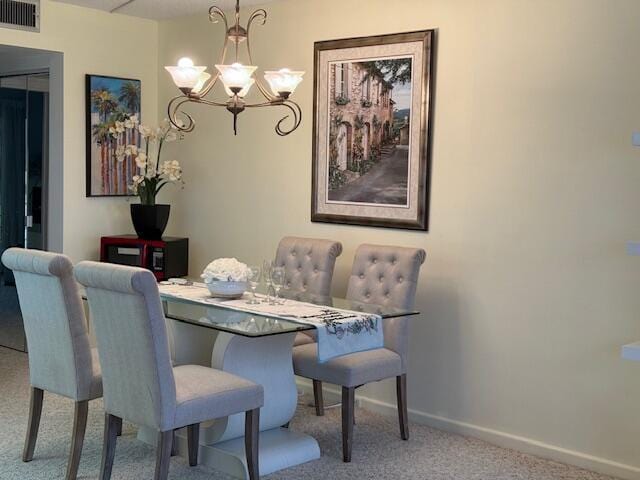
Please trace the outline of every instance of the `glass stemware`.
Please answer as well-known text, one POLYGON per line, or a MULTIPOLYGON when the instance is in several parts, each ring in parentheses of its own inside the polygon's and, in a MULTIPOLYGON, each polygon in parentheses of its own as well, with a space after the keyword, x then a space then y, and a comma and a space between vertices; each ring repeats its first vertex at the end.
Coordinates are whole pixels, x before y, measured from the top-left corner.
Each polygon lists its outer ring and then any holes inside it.
POLYGON ((284 304, 284 300, 281 300, 279 296, 280 291, 283 287, 285 282, 285 271, 283 267, 274 267, 272 270, 272 283, 275 290, 275 297, 274 304, 279 305, 284 304))
POLYGON ((261 270, 259 266, 249 266, 249 275, 248 280, 252 293, 252 297, 245 303, 254 305, 260 303, 256 297, 256 290, 259 285, 261 274, 261 270))
POLYGON ((266 303, 272 304, 272 292, 273 288, 272 283, 272 270, 274 266, 274 262, 265 260, 263 263, 262 278, 265 280, 266 296, 261 302, 266 303))

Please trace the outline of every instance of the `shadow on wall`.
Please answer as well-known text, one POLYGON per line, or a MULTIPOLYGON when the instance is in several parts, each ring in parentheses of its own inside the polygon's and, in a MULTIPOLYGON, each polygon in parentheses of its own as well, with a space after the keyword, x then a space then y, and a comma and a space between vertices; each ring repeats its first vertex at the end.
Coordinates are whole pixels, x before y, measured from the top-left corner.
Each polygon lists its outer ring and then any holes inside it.
MULTIPOLYGON (((416 309, 422 314, 410 318, 408 394, 409 410, 419 403, 427 406, 420 409, 426 413, 445 416, 449 416, 461 411, 465 400, 451 393, 463 391, 465 385, 459 385, 460 379, 464 377, 462 370, 463 354, 460 335, 462 316, 459 291, 455 284, 444 279, 428 278, 423 274, 421 280, 422 289, 418 291, 416 299, 416 309), (446 411, 438 407, 442 405, 448 406, 446 411), (451 404, 452 397, 459 404, 451 404), (455 381, 455 385, 450 382, 455 381)), ((396 402, 395 381, 383 381, 363 388, 360 394, 369 397, 376 398, 395 407, 396 402)))

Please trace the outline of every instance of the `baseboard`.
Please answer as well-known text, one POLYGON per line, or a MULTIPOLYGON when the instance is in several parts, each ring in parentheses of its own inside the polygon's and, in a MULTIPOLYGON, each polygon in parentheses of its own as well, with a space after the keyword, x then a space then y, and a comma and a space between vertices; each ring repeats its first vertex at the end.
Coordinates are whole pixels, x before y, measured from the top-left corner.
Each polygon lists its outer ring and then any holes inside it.
MULTIPOLYGON (((411 421, 449 432, 480 439, 498 446, 515 450, 547 459, 575 466, 606 475, 612 476, 627 480, 640 480, 640 467, 620 463, 603 458, 559 447, 532 439, 468 423, 430 414, 413 409, 409 409, 409 417, 411 421)), ((393 416, 397 415, 396 405, 381 401, 361 395, 356 396, 361 407, 384 415, 393 416)), ((298 386, 306 392, 312 392, 312 383, 302 379, 297 379, 298 386)), ((323 385, 324 391, 336 396, 340 395, 338 388, 331 386, 323 385)))

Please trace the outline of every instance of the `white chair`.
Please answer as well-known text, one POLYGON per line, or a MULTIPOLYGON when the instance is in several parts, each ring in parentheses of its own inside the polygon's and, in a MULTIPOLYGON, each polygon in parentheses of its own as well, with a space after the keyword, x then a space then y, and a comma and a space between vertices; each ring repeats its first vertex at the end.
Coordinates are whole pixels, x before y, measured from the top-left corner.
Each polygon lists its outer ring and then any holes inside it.
POLYGON ((263 386, 222 371, 195 365, 172 367, 164 316, 156 281, 152 273, 144 269, 92 262, 81 262, 74 269, 78 281, 85 286, 93 320, 103 372, 105 416, 104 444, 100 478, 106 480, 110 479, 115 451, 117 425, 124 419, 133 423, 155 429, 158 433, 155 480, 167 479, 174 430, 187 426, 189 465, 196 466, 199 446, 199 423, 245 411, 245 444, 248 472, 251 480, 259 479, 258 454, 259 412, 264 400, 263 386))
MULTIPOLYGON (((275 265, 284 268, 287 292, 288 297, 294 292, 329 297, 336 259, 342 252, 342 243, 330 240, 286 236, 282 238, 277 248, 275 265)), ((316 342, 314 330, 309 332, 301 332, 296 335, 294 346, 316 342)))
POLYGON ((66 475, 67 480, 76 479, 85 433, 89 401, 102 396, 101 372, 96 349, 90 347, 82 301, 73 274, 72 262, 64 255, 12 247, 2 254, 2 263, 14 273, 27 340, 31 391, 29 422, 22 459, 27 463, 33 459, 41 415, 44 391, 68 397, 75 402, 75 408, 72 441, 66 475))
MULTIPOLYGON (((408 317, 398 317, 383 320, 384 336, 384 348, 344 355, 320 364, 317 359, 317 343, 296 346, 293 352, 294 370, 296 374, 313 380, 317 414, 322 416, 322 381, 342 386, 342 413, 343 459, 346 463, 351 461, 354 413, 355 389, 365 384, 396 376, 398 410, 401 435, 403 440, 409 439, 406 387, 406 374, 408 350, 408 317)), ((409 309, 413 308, 420 268, 426 257, 425 250, 390 246, 361 245, 356 253, 348 286, 347 298, 356 302, 409 309)))

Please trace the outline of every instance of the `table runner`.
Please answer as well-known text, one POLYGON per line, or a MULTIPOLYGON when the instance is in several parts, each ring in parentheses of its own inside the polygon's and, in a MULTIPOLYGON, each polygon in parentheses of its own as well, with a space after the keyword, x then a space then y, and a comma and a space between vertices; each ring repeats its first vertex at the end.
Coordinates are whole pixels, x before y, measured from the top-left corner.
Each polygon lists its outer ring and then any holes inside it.
MULTIPOLYGON (((221 308, 277 318, 310 325, 316 327, 318 348, 318 361, 322 363, 342 355, 384 347, 382 318, 378 315, 346 310, 287 299, 283 305, 271 305, 267 303, 262 303, 255 305, 246 303, 249 297, 246 293, 242 298, 233 300, 211 297, 206 285, 201 283, 194 283, 190 285, 160 284, 159 288, 161 295, 185 299, 205 305, 214 305, 221 308)), ((264 295, 256 295, 260 300, 265 299, 264 295)))

